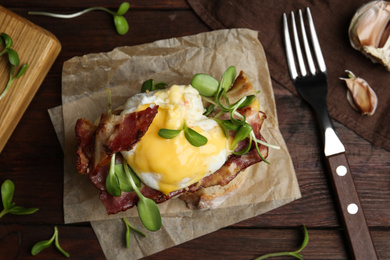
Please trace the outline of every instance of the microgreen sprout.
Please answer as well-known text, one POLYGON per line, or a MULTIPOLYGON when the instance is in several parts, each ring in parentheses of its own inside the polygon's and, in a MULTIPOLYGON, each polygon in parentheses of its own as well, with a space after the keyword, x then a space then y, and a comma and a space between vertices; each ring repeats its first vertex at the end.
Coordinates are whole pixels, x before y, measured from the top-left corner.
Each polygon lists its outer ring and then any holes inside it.
POLYGON ((9 79, 5 88, 1 94, 0 95, 0 100, 4 97, 10 88, 14 80, 21 77, 26 71, 28 66, 27 64, 22 65, 19 71, 18 71, 15 76, 15 70, 17 66, 19 66, 20 61, 18 53, 13 49, 11 48, 13 44, 13 41, 11 37, 5 33, 1 33, 0 36, 0 46, 4 43, 4 47, 0 53, 0 57, 6 54, 8 54, 8 60, 11 66, 9 77, 9 79))
POLYGON ((154 201, 150 199, 145 197, 140 191, 141 186, 141 182, 137 176, 133 171, 128 165, 125 159, 123 160, 123 164, 115 164, 115 154, 113 154, 110 164, 110 168, 107 175, 106 180, 106 188, 109 193, 113 196, 119 197, 122 193, 122 191, 129 192, 135 191, 137 194, 139 199, 137 204, 137 208, 139 216, 143 224, 148 230, 152 231, 156 231, 161 228, 162 223, 161 219, 161 215, 158 207, 154 201))
POLYGON ((130 230, 134 231, 139 234, 143 236, 144 237, 146 237, 146 235, 142 232, 138 230, 131 226, 131 225, 126 218, 123 218, 124 224, 125 222, 126 230, 126 247, 129 248, 130 246, 130 230))
POLYGON ((280 147, 275 145, 269 144, 261 140, 257 139, 255 134, 251 126, 247 121, 245 115, 240 114, 237 110, 245 107, 251 104, 255 100, 255 95, 244 96, 234 104, 229 104, 229 100, 227 96, 227 93, 236 78, 236 70, 234 66, 230 66, 223 75, 219 83, 215 78, 206 74, 196 74, 191 81, 191 85, 198 90, 203 100, 210 104, 203 115, 210 116, 216 106, 221 110, 213 116, 213 119, 219 123, 227 138, 229 137, 229 130, 237 131, 232 144, 232 149, 236 146, 239 141, 249 138, 249 145, 242 150, 233 153, 237 155, 243 155, 249 151, 253 142, 260 157, 264 162, 269 163, 264 158, 261 153, 258 145, 260 144, 275 149, 280 149, 280 147), (230 114, 230 119, 226 120, 220 120, 219 117, 225 113, 230 114), (215 81, 217 84, 217 89, 215 81))
POLYGON ((118 12, 115 12, 107 8, 101 7, 94 7, 88 8, 76 13, 70 14, 58 14, 47 12, 33 11, 29 11, 28 14, 33 15, 40 15, 58 18, 68 19, 77 17, 91 11, 104 11, 112 15, 114 19, 115 28, 118 33, 118 34, 123 35, 127 33, 129 29, 129 26, 127 21, 124 17, 123 15, 129 10, 130 6, 131 5, 127 2, 123 2, 119 7, 117 11, 118 12))
POLYGON ((165 89, 168 86, 167 83, 163 82, 160 82, 154 83, 153 79, 148 79, 150 80, 146 80, 142 85, 141 89, 141 93, 144 93, 148 91, 153 91, 161 89, 165 89))
POLYGON ((115 157, 116 157, 115 153, 114 153, 111 158, 109 171, 106 178, 106 186, 107 192, 113 196, 117 197, 121 196, 121 191, 119 181, 117 176, 115 172, 115 157))
POLYGON ((137 187, 141 187, 141 182, 135 173, 134 173, 130 167, 129 171, 125 171, 123 164, 115 164, 115 160, 116 154, 113 154, 110 163, 110 168, 106 178, 106 188, 108 192, 112 195, 117 197, 121 196, 121 191, 130 192, 134 191, 129 178, 132 178, 137 187))
POLYGON ((194 85, 199 86, 197 90, 198 90, 200 95, 207 97, 211 97, 216 95, 218 89, 219 83, 216 79, 206 74, 200 73, 195 75, 192 79, 191 84, 193 87, 194 85))
POLYGON ((148 230, 152 231, 156 231, 160 229, 162 225, 162 221, 161 216, 159 209, 157 205, 154 201, 146 197, 140 192, 140 188, 136 184, 130 172, 130 168, 127 164, 126 160, 123 161, 124 170, 130 177, 129 179, 132 187, 137 194, 139 199, 137 206, 138 214, 143 224, 148 230))
POLYGON ((69 257, 70 257, 69 253, 68 253, 61 248, 59 244, 58 237, 58 230, 56 226, 54 228, 54 233, 52 237, 48 240, 41 241, 36 243, 32 248, 31 250, 31 254, 35 256, 36 255, 44 249, 45 249, 51 246, 53 243, 54 241, 55 246, 64 256, 69 257))
POLYGON ((286 256, 290 256, 303 260, 303 256, 300 254, 299 253, 305 248, 309 241, 309 235, 305 225, 303 226, 304 232, 304 239, 302 244, 298 250, 291 252, 284 252, 270 253, 259 257, 254 260, 259 260, 266 259, 272 257, 286 256))
POLYGON ((205 145, 208 141, 206 137, 200 134, 191 128, 189 128, 185 122, 184 123, 181 129, 174 130, 170 129, 167 129, 163 128, 159 130, 158 135, 163 138, 167 139, 171 139, 179 135, 183 129, 184 133, 185 137, 190 144, 196 147, 199 147, 205 145))
POLYGON ((1 186, 1 195, 3 207, 3 209, 0 213, 0 218, 4 216, 4 215, 8 213, 18 215, 26 215, 31 214, 37 211, 39 209, 37 208, 26 208, 18 206, 17 205, 16 207, 14 202, 12 202, 14 194, 15 189, 15 185, 12 181, 8 179, 8 180, 4 181, 2 185, 1 186))

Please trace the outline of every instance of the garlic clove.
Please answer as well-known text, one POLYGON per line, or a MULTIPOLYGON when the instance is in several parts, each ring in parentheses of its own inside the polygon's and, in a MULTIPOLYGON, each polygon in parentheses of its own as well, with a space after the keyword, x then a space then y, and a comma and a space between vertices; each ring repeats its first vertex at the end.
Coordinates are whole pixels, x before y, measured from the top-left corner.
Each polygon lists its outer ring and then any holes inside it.
POLYGON ((365 80, 361 78, 357 77, 350 71, 346 70, 348 74, 348 78, 339 78, 345 81, 348 88, 347 95, 347 99, 353 108, 358 111, 363 115, 373 115, 377 107, 378 101, 377 96, 373 90, 365 80))
POLYGON ((368 57, 374 62, 382 63, 390 71, 390 2, 384 1, 373 1, 364 5, 358 9, 351 21, 349 29, 349 36, 352 47, 360 51, 368 57))

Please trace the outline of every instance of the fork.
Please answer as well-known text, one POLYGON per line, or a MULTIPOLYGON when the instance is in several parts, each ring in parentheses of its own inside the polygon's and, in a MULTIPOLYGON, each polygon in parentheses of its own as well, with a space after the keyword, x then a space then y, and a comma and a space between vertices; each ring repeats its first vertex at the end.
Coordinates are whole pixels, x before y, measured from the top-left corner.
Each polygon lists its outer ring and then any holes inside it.
POLYGON ((310 9, 306 8, 307 19, 308 25, 305 24, 301 10, 298 11, 299 15, 300 34, 298 34, 297 25, 295 19, 294 12, 291 12, 291 25, 294 43, 291 42, 286 13, 283 14, 283 28, 284 32, 285 48, 289 73, 295 87, 300 96, 312 107, 318 118, 324 145, 324 153, 327 163, 334 192, 337 199, 339 210, 351 255, 354 259, 371 260, 378 259, 374 245, 369 231, 361 204, 355 186, 345 152, 344 146, 338 137, 335 131, 327 109, 327 94, 328 90, 326 66, 319 43, 311 14, 310 9), (306 27, 308 27, 311 38, 311 43, 310 45, 306 32, 306 27), (294 58, 293 45, 295 46, 295 54, 299 71, 297 71, 294 58), (306 61, 302 53, 301 43, 303 43, 306 61), (311 53, 313 51, 316 58, 316 64, 311 53))

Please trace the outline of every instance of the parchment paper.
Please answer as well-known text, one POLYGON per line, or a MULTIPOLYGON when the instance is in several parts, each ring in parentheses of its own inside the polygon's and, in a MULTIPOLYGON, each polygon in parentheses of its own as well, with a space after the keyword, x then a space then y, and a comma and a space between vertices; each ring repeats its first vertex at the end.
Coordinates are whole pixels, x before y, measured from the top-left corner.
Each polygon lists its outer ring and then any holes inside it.
POLYGON ((52 121, 64 149, 65 158, 64 169, 64 215, 65 223, 70 223, 90 221, 107 259, 135 259, 143 257, 217 230, 221 228, 263 213, 286 204, 301 197, 299 187, 289 153, 279 130, 273 93, 266 59, 262 46, 258 40, 256 31, 245 29, 232 29, 202 33, 197 35, 163 40, 132 47, 119 47, 108 53, 89 54, 82 57, 74 57, 64 63, 62 79, 62 106, 49 110, 52 121), (77 174, 75 162, 75 140, 74 127, 77 119, 83 117, 93 121, 103 112, 107 110, 106 88, 111 88, 113 107, 120 106, 131 96, 139 92, 143 81, 152 78, 156 81, 163 81, 169 84, 189 84, 193 75, 197 73, 206 73, 218 79, 230 65, 235 65, 237 69, 245 72, 256 90, 261 91, 258 95, 262 110, 268 115, 261 132, 267 141, 280 146, 280 150, 270 149, 268 160, 271 164, 260 163, 249 169, 248 178, 241 188, 218 208, 213 210, 191 210, 186 207, 184 202, 179 199, 174 199, 159 205, 163 220, 163 228, 156 232, 150 232, 143 228, 135 208, 115 215, 108 215, 99 199, 99 192, 90 182, 88 176, 77 174), (132 234, 130 249, 125 248, 125 226, 121 217, 127 217, 133 226, 145 232, 147 237, 132 234))

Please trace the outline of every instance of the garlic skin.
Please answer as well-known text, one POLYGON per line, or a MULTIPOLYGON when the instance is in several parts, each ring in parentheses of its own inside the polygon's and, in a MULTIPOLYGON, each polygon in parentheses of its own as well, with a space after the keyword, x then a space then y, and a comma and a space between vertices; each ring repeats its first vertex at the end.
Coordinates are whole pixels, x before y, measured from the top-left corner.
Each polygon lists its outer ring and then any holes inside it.
POLYGON ((374 62, 382 63, 390 72, 390 2, 384 1, 373 1, 364 5, 358 9, 351 21, 349 29, 349 36, 352 47, 358 50, 370 58, 374 62))
POLYGON ((353 108, 358 111, 363 115, 373 115, 377 107, 378 101, 377 96, 373 90, 365 80, 361 78, 357 77, 350 71, 346 70, 348 74, 348 78, 339 78, 345 81, 348 88, 347 95, 347 99, 353 108))

